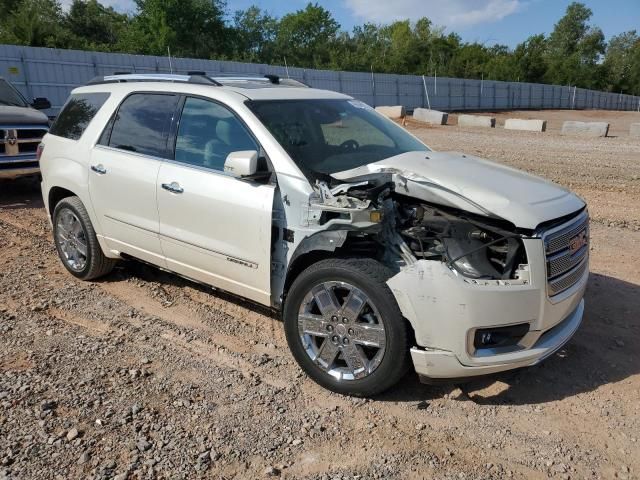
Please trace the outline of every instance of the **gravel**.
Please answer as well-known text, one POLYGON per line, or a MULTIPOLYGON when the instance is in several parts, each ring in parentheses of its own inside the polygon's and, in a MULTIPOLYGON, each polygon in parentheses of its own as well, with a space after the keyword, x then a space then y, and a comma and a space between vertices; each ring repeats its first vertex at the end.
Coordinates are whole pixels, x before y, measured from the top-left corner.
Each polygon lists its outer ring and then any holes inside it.
POLYGON ((305 378, 290 356, 278 317, 260 307, 135 262, 123 263, 103 281, 87 283, 74 280, 58 262, 37 187, 26 181, 0 182, 0 478, 182 479, 201 478, 240 479, 248 478, 363 479, 416 478, 463 479, 527 478, 637 478, 640 471, 640 315, 640 235, 633 227, 638 224, 640 179, 640 147, 623 137, 610 138, 580 146, 551 132, 542 137, 522 132, 466 132, 454 127, 412 129, 435 146, 484 155, 549 176, 588 196, 597 218, 592 229, 592 275, 584 324, 572 342, 538 367, 459 385, 424 386, 410 373, 397 388, 375 399, 353 399, 329 393, 305 378), (608 150, 624 156, 614 160, 608 150))

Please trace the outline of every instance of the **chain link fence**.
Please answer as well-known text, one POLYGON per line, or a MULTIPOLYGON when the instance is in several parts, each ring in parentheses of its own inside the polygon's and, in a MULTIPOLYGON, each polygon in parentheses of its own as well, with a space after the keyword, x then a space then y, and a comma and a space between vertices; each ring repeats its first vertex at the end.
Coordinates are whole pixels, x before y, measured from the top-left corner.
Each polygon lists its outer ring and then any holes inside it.
POLYGON ((201 71, 211 75, 225 75, 274 74, 299 80, 313 87, 343 92, 373 106, 390 105, 402 105, 409 110, 419 107, 423 107, 446 111, 474 111, 524 109, 595 109, 640 111, 640 96, 596 91, 573 87, 514 82, 463 79, 440 77, 319 70, 224 61, 149 56, 0 45, 0 74, 18 88, 27 98, 48 97, 52 103, 51 116, 55 116, 73 88, 85 84, 94 77, 125 71, 133 73, 166 73, 171 72, 185 74, 191 71, 201 71))

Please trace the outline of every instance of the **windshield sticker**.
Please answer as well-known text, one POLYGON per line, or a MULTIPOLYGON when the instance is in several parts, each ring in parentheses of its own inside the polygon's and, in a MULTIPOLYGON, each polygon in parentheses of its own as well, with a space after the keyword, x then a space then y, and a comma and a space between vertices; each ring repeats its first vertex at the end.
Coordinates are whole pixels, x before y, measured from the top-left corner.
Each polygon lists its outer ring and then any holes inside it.
POLYGON ((357 100, 350 100, 348 103, 352 105, 352 106, 356 108, 372 110, 372 107, 361 101, 357 100))

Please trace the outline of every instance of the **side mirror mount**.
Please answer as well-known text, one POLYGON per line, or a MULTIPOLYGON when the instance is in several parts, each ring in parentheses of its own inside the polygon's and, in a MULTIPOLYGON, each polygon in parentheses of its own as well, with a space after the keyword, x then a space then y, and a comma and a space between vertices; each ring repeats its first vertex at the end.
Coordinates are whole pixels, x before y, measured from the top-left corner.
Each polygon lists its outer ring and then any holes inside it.
POLYGON ((254 176, 258 170, 258 152, 254 150, 249 150, 247 151, 241 151, 231 152, 227 157, 224 166, 224 171, 229 174, 237 178, 242 178, 254 176))
POLYGON ((31 105, 34 109, 41 110, 45 110, 51 108, 51 102, 46 98, 40 97, 36 97, 33 101, 31 105))

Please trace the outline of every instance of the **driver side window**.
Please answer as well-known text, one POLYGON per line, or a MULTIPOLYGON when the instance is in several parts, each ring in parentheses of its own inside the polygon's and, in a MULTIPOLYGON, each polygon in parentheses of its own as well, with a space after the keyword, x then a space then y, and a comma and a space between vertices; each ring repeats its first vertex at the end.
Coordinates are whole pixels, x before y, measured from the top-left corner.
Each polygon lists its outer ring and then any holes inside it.
POLYGON ((249 150, 259 150, 258 146, 245 127, 230 110, 215 102, 198 98, 188 97, 185 102, 180 121, 176 140, 175 153, 175 160, 182 163, 207 168, 218 171, 224 171, 224 163, 230 152, 249 150))

